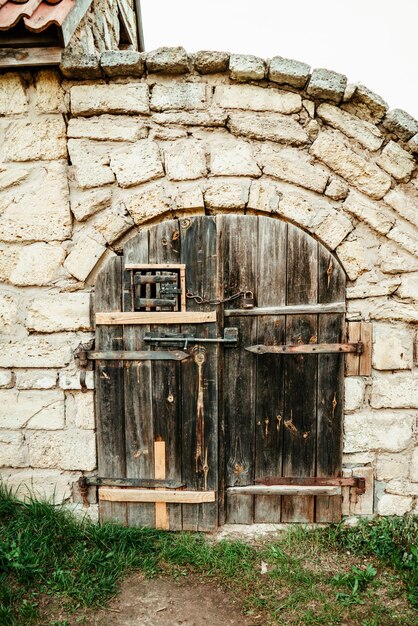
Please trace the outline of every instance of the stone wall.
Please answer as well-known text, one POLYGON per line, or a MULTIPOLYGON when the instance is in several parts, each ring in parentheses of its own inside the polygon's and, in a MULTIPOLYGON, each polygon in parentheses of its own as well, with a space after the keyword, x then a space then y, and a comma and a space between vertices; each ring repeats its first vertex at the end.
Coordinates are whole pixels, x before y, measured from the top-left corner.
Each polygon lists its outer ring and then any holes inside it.
POLYGON ((81 473, 96 469, 93 393, 81 394, 72 354, 80 342, 92 338, 91 297, 97 270, 146 224, 185 213, 257 212, 290 221, 305 229, 337 254, 347 273, 348 320, 372 320, 374 329, 372 376, 346 378, 344 463, 348 476, 353 470, 367 477, 368 492, 350 507, 345 502, 345 514, 401 514, 418 508, 418 448, 416 444, 418 397, 418 373, 414 352, 418 315, 418 180, 417 176, 418 122, 401 110, 388 111, 385 101, 362 85, 348 85, 344 75, 276 57, 269 62, 250 56, 203 52, 188 56, 182 48, 157 50, 144 55, 135 52, 103 53, 101 60, 86 56, 80 68, 73 59, 57 71, 9 73, 0 75, 0 316, 2 347, 0 351, 0 462, 4 479, 67 502, 80 500, 72 485, 81 473))

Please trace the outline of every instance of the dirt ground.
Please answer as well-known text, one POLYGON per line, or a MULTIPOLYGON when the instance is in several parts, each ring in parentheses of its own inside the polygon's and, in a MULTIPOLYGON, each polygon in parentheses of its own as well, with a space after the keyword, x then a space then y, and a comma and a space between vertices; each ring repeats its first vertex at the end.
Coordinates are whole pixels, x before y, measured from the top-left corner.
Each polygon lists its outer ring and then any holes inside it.
POLYGON ((124 582, 121 593, 110 605, 108 609, 100 611, 91 622, 91 626, 233 626, 260 626, 260 619, 254 616, 250 619, 242 614, 239 604, 215 584, 190 581, 186 578, 177 581, 161 578, 149 580, 145 580, 141 574, 137 573, 124 582))

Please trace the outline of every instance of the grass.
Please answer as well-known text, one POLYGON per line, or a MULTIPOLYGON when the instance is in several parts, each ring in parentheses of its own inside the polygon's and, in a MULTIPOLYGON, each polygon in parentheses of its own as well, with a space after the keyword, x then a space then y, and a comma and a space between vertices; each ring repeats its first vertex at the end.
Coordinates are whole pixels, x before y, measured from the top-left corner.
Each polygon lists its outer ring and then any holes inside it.
POLYGON ((345 622, 365 626, 417 625, 418 539, 418 518, 394 518, 362 523, 355 528, 345 528, 340 525, 311 531, 299 527, 256 544, 233 541, 212 542, 198 534, 171 534, 148 529, 131 529, 108 524, 97 526, 87 521, 80 523, 63 509, 35 500, 21 502, 10 492, 0 486, 0 626, 27 626, 36 624, 62 626, 88 623, 88 616, 118 593, 120 583, 131 571, 140 570, 146 577, 167 576, 178 582, 185 576, 219 584, 242 601, 242 610, 257 624, 337 625, 345 622))

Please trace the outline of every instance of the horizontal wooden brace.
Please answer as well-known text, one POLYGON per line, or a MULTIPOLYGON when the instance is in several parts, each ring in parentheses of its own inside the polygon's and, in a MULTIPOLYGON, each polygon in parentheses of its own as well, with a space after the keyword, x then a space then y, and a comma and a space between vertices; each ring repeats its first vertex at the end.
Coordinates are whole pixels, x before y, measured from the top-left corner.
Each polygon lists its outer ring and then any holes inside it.
POLYGON ((177 264, 173 263, 163 264, 129 264, 129 263, 124 266, 124 270, 154 270, 177 269, 185 269, 186 265, 184 264, 177 264))
POLYGON ((291 485, 274 485, 270 486, 258 485, 249 485, 251 486, 227 487, 227 494, 244 495, 252 495, 275 496, 285 495, 290 496, 305 496, 320 495, 335 496, 341 494, 341 487, 335 486, 313 486, 291 485))
POLYGON ((120 488, 115 488, 99 487, 99 500, 103 501, 120 502, 150 502, 152 503, 159 502, 189 504, 195 504, 211 502, 215 502, 215 491, 183 491, 163 490, 155 491, 150 489, 120 488))
POLYGON ((83 477, 84 483, 87 486, 125 487, 154 488, 179 489, 185 485, 180 481, 167 479, 154 479, 126 478, 115 478, 92 476, 83 477))
POLYGON ((188 324, 211 323, 216 322, 216 312, 184 312, 97 312, 95 320, 97 325, 135 325, 146 324, 188 324))
POLYGON ((346 311, 346 307, 345 302, 334 302, 336 303, 322 304, 313 304, 266 307, 255 307, 251 309, 230 309, 224 310, 224 317, 268 315, 291 315, 314 314, 343 313, 346 311))
POLYGON ((92 351, 86 352, 86 358, 89 360, 122 360, 132 361, 155 360, 169 360, 180 361, 189 357, 188 353, 179 350, 173 351, 153 351, 101 351, 92 351))
POLYGON ((316 486, 335 486, 354 487, 357 489, 357 493, 360 495, 365 493, 365 478, 352 476, 353 477, 286 477, 264 476, 255 479, 255 482, 260 485, 272 486, 279 485, 316 486))
POLYGON ((328 343, 318 344, 276 345, 254 345, 245 347, 246 350, 259 355, 266 354, 316 354, 339 353, 352 353, 361 354, 363 349, 361 342, 353 344, 328 343))

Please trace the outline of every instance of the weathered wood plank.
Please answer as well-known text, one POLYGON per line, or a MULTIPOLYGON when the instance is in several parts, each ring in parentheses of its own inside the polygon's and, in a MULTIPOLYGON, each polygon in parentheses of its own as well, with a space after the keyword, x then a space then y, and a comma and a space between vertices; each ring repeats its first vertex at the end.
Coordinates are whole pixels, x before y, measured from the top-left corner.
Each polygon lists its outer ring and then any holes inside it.
POLYGON ((61 62, 63 49, 59 47, 53 47, 45 46, 47 47, 30 48, 32 47, 18 48, 0 48, 0 68, 4 68, 32 66, 40 66, 59 65, 61 62))
POLYGON ((191 311, 183 312, 117 312, 112 313, 96 312, 96 325, 110 325, 114 324, 119 325, 124 325, 175 324, 203 324, 216 322, 216 312, 195 312, 191 311))
POLYGON ((91 351, 87 352, 87 360, 122 360, 129 361, 162 360, 169 360, 180 361, 190 356, 189 354, 178 350, 174 351, 111 351, 107 352, 91 351))
MULTIPOLYGON (((344 392, 344 356, 336 354, 321 354, 318 358, 318 389, 316 475, 327 477, 340 476, 342 469, 343 404, 344 392)), ((329 252, 319 246, 318 273, 318 302, 324 303, 345 297, 345 274, 342 268, 329 252)), ((329 314, 318 317, 318 341, 334 342, 344 340, 344 314, 329 314)), ((315 522, 338 522, 341 518, 341 511, 342 499, 340 495, 335 497, 316 497, 315 522)))
MULTIPOLYGON (((223 405, 225 426, 225 461, 226 487, 252 485, 254 478, 255 442, 256 361, 254 356, 242 349, 224 350, 223 369, 223 405)), ((217 215, 217 221, 219 234, 218 256, 220 265, 223 266, 222 297, 227 297, 240 291, 256 291, 256 272, 258 240, 258 223, 256 218, 236 215, 217 215)), ((254 518, 254 499, 252 495, 240 495, 232 494, 227 496, 227 522, 232 523, 252 523, 254 518)), ((257 318, 253 317, 229 318, 229 324, 237 328, 243 345, 252 344, 257 337, 257 318)), ((231 302, 225 304, 225 310, 231 307, 235 304, 231 302)))
MULTIPOLYGON (((125 434, 124 387, 124 372, 123 363, 119 361, 97 361, 95 373, 97 428, 98 458, 98 474, 114 476, 126 476, 125 434)), ((120 310, 122 303, 122 261, 120 257, 113 257, 97 277, 95 291, 95 305, 105 311, 120 310)), ((96 329, 96 346, 103 351, 123 349, 122 328, 117 326, 102 326, 96 329)), ((101 522, 113 520, 123 524, 127 524, 127 517, 126 504, 108 504, 102 503, 100 507, 100 518, 101 522)))
POLYGON ((267 486, 255 485, 253 486, 233 487, 227 488, 227 494, 249 494, 272 500, 279 496, 321 496, 336 496, 341 495, 341 487, 337 486, 315 486, 293 485, 267 486))
MULTIPOLYGON (((155 441, 154 446, 154 470, 155 478, 164 480, 166 477, 166 447, 164 441, 155 441)), ((167 504, 163 502, 156 502, 155 507, 155 515, 156 529, 169 530, 169 520, 167 504)))
MULTIPOLYGON (((167 478, 174 480, 183 480, 181 463, 182 443, 181 439, 182 421, 181 392, 181 364, 173 361, 169 362, 163 362, 153 361, 151 365, 152 371, 152 385, 153 389, 152 400, 153 427, 155 439, 165 441, 167 478)), ((149 262, 156 265, 177 264, 180 258, 180 241, 178 220, 168 220, 151 228, 149 232, 149 262)), ((170 530, 182 530, 182 506, 175 504, 170 504, 167 509, 170 530)), ((152 332, 161 331, 157 321, 149 327, 152 332)), ((170 330, 174 332, 179 332, 181 326, 174 326, 170 330)))
MULTIPOLYGON (((269 355, 256 360, 255 443, 255 479, 266 474, 276 475, 281 473, 282 461, 283 416, 284 400, 284 370, 281 358, 274 355, 269 355)), ((279 309, 286 304, 286 264, 287 242, 287 224, 278 220, 274 221, 265 217, 258 217, 258 228, 257 282, 256 291, 258 311, 267 311, 269 307, 279 309)), ((281 343, 285 340, 285 317, 281 315, 263 315, 259 313, 257 335, 259 341, 269 345, 281 343)), ((260 493, 254 501, 254 522, 259 523, 278 523, 281 518, 281 502, 280 493, 275 497, 266 497, 260 493)))
MULTIPOLYGON (((290 306, 291 305, 254 307, 253 309, 231 309, 224 312, 225 317, 234 317, 241 316, 245 317, 263 315, 287 315, 316 314, 339 313, 345 312, 346 308, 345 302, 333 302, 335 303, 321 304, 306 304, 290 306)), ((279 270, 284 271, 283 267, 279 270)))
POLYGON ((216 502, 216 491, 197 492, 199 491, 152 490, 131 488, 115 488, 99 487, 99 501, 117 502, 148 503, 196 504, 216 502))
MULTIPOLYGON (((219 344, 205 344, 196 348, 193 358, 182 362, 183 451, 183 478, 189 488, 198 490, 217 489, 218 485, 218 362, 219 344)), ((181 259, 186 266, 186 290, 195 293, 204 294, 210 299, 215 298, 217 294, 217 260, 216 255, 217 225, 212 217, 199 216, 191 220, 180 221, 181 259)), ((217 503, 183 508, 183 529, 188 530, 212 531, 217 527, 218 520, 217 503)), ((215 325, 207 324, 199 327, 199 336, 215 339, 217 330, 215 325)), ((203 313, 213 307, 207 304, 198 305, 193 299, 188 302, 189 310, 203 313)), ((182 325, 182 332, 193 332, 193 327, 182 325)))
MULTIPOLYGON (((285 377, 285 410, 283 416, 284 431, 283 442, 283 476, 313 476, 315 472, 317 378, 317 355, 308 355, 300 354, 288 356, 284 361, 285 377)), ((288 225, 287 281, 287 304, 312 304, 317 302, 317 266, 318 252, 317 243, 298 228, 288 225)), ((286 342, 292 344, 316 342, 317 328, 317 315, 302 315, 297 317, 291 316, 286 317, 286 342)), ((314 522, 314 497, 293 497, 283 496, 282 501, 282 522, 314 522)))

